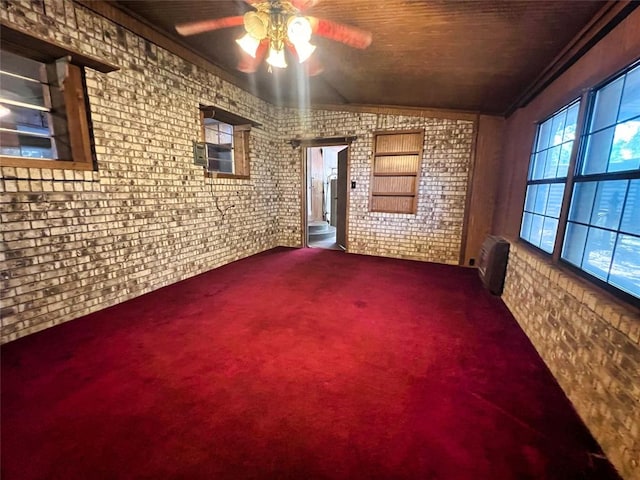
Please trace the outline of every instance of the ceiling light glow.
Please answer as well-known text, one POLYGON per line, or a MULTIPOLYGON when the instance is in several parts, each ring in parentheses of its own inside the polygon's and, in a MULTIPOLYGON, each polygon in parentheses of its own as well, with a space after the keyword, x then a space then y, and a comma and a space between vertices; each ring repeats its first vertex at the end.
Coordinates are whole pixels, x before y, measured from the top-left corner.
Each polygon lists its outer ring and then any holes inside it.
POLYGON ((252 36, 251 34, 247 33, 241 38, 236 40, 236 43, 248 54, 252 57, 256 59, 256 53, 258 48, 260 44, 260 40, 252 36))
POLYGON ((283 49, 275 49, 272 47, 269 51, 269 55, 265 62, 274 67, 283 69, 287 67, 287 64, 285 58, 285 54, 283 49))

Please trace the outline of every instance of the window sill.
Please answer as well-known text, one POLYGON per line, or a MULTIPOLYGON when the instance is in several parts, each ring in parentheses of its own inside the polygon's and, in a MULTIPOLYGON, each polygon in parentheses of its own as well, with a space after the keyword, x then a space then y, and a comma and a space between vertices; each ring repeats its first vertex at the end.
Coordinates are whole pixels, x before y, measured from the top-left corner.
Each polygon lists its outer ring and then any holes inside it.
POLYGON ((95 170, 92 164, 90 164, 83 162, 78 162, 59 160, 41 160, 22 157, 0 156, 0 161, 2 165, 7 167, 30 168, 58 169, 67 170, 76 170, 91 171, 95 170))
POLYGON ((539 262, 556 271, 567 276, 570 280, 579 285, 586 291, 590 291, 597 296, 605 300, 607 303, 616 305, 634 313, 640 318, 640 307, 636 306, 633 301, 629 301, 614 293, 585 277, 563 261, 554 262, 551 255, 520 239, 511 239, 507 238, 508 241, 536 258, 539 262))
POLYGON ((208 178, 232 179, 250 179, 250 175, 242 175, 225 173, 213 172, 205 172, 205 177, 208 178))

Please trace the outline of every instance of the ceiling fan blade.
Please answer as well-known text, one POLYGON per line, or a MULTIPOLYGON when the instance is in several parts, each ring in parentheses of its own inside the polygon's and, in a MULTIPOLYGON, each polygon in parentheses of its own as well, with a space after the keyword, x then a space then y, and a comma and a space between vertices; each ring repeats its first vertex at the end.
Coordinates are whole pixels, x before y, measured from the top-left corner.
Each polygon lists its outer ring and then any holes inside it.
POLYGON ((307 74, 309 77, 318 75, 324 71, 324 67, 320 61, 316 56, 312 56, 305 62, 307 74))
MULTIPOLYGON (((320 0, 290 0, 290 2, 296 9, 301 11, 310 8, 314 6, 320 2, 320 0)), ((252 6, 258 3, 264 2, 266 0, 244 0, 244 2, 252 6)))
POLYGON ((308 9, 314 6, 320 2, 320 0, 291 0, 291 4, 297 9, 301 11, 308 9))
POLYGON ((216 19, 184 23, 176 25, 176 30, 180 35, 187 36, 193 35, 209 31, 225 28, 236 26, 243 25, 244 20, 243 16, 234 16, 232 17, 227 17, 216 19))
POLYGON ((370 32, 353 27, 323 19, 314 17, 306 17, 311 23, 313 33, 345 44, 354 48, 365 49, 372 43, 372 36, 370 32))
POLYGON ((258 69, 265 57, 268 49, 268 41, 264 39, 260 44, 257 49, 255 58, 252 57, 244 51, 240 50, 241 54, 240 60, 237 67, 238 70, 244 73, 255 73, 258 69))

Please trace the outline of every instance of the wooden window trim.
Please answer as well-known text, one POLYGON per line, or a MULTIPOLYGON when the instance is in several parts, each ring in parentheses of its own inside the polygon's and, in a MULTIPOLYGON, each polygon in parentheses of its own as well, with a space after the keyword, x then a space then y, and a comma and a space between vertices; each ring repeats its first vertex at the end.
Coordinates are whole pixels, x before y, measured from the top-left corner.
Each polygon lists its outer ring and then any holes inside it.
POLYGON ((422 164, 422 160, 424 137, 424 129, 412 129, 408 130, 391 130, 377 131, 373 132, 373 152, 371 170, 371 177, 369 197, 369 211, 377 213, 387 213, 405 215, 415 215, 417 212, 419 189, 420 169, 422 164), (420 135, 421 140, 419 148, 415 150, 403 151, 396 150, 388 151, 382 151, 378 150, 378 138, 382 136, 407 135, 415 135, 420 135), (416 171, 390 172, 376 172, 376 159, 379 157, 392 157, 395 156, 415 156, 417 161, 416 171), (413 178, 413 191, 398 192, 380 191, 375 191, 375 178, 385 178, 389 179, 394 177, 397 178, 413 178), (410 210, 403 211, 375 208, 374 201, 376 197, 399 198, 412 198, 410 210))
POLYGON ((250 134, 252 126, 260 126, 260 124, 242 117, 216 108, 212 106, 200 106, 201 141, 205 142, 205 126, 204 121, 206 112, 211 111, 215 119, 233 126, 233 134, 234 150, 242 149, 242 155, 236 155, 235 150, 233 159, 234 169, 235 173, 213 172, 208 171, 207 168, 203 168, 205 178, 233 179, 246 180, 251 178, 250 171, 250 134))
POLYGON ((89 126, 85 92, 83 69, 77 65, 67 64, 68 74, 65 80, 62 95, 65 101, 58 108, 64 111, 65 122, 71 151, 69 159, 65 157, 45 160, 24 157, 0 155, 3 165, 8 166, 30 168, 44 168, 78 170, 94 170, 95 168, 91 145, 91 134, 89 126))
POLYGON ((67 57, 68 63, 67 68, 68 72, 61 95, 64 101, 60 107, 64 111, 71 152, 69 157, 65 156, 60 158, 43 160, 21 157, 0 155, 3 166, 34 168, 78 170, 96 170, 94 158, 84 71, 85 66, 104 73, 118 70, 117 66, 84 54, 52 41, 40 39, 21 29, 9 25, 1 20, 2 32, 0 47, 15 54, 49 65, 57 59, 67 57))

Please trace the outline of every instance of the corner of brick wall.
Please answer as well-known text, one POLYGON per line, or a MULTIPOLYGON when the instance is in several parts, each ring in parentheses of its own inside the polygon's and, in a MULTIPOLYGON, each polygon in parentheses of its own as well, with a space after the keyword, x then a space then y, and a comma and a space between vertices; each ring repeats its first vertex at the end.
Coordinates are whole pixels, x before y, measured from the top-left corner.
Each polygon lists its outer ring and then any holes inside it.
POLYGON ((639 461, 640 457, 640 314, 631 307, 626 307, 602 294, 582 280, 554 266, 516 242, 512 242, 503 297, 504 301, 551 371, 585 423, 612 462, 626 479, 640 479, 639 461))

